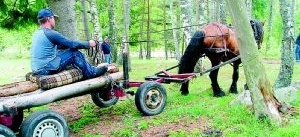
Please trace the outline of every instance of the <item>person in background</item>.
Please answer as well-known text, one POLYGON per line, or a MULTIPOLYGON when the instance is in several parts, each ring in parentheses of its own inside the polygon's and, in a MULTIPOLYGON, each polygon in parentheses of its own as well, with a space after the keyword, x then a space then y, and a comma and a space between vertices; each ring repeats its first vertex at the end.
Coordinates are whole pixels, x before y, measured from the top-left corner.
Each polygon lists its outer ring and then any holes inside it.
POLYGON ((300 62, 300 34, 299 34, 296 40, 295 45, 295 56, 296 62, 300 62))
POLYGON ((96 42, 93 40, 86 41, 82 41, 72 40, 64 36, 59 32, 54 30, 55 24, 55 20, 58 16, 53 13, 51 9, 41 9, 38 13, 37 18, 40 25, 39 29, 34 33, 32 37, 31 52, 31 66, 32 72, 36 75, 49 75, 57 73, 65 70, 68 66, 72 66, 81 70, 83 74, 84 78, 92 78, 100 76, 110 70, 109 66, 105 66, 99 67, 93 66, 86 61, 83 53, 78 50, 81 49, 87 49, 96 46, 96 42))
POLYGON ((106 36, 104 39, 103 43, 101 45, 102 53, 104 57, 104 61, 102 62, 110 64, 112 59, 110 58, 112 57, 111 52, 111 46, 110 46, 108 37, 106 36))

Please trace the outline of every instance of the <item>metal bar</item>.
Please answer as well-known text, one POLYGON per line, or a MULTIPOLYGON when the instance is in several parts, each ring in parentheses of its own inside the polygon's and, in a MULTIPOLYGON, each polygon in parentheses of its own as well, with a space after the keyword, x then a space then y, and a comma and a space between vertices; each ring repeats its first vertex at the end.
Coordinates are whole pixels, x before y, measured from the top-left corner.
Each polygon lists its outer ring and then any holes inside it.
POLYGON ((219 68, 225 65, 233 62, 241 58, 239 57, 241 56, 237 56, 237 57, 231 59, 225 62, 211 68, 203 72, 198 73, 194 73, 196 74, 196 77, 201 76, 206 73, 210 72, 219 68))
MULTIPOLYGON (((179 65, 179 64, 172 67, 165 69, 165 71, 167 71, 171 70, 179 66, 179 65)), ((160 71, 156 73, 153 75, 157 75, 163 73, 164 71, 160 71)))

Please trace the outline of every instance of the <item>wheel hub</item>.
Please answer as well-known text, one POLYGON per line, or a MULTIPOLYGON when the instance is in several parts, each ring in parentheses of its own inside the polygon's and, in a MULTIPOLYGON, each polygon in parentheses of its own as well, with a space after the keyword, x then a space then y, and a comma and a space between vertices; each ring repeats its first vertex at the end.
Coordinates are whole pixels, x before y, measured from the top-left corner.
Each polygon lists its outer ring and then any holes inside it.
POLYGON ((162 102, 162 98, 160 92, 154 89, 150 90, 147 94, 146 99, 146 104, 149 108, 154 109, 158 107, 161 103, 162 102))
POLYGON ((52 119, 48 119, 44 120, 38 124, 34 130, 34 132, 33 137, 62 137, 63 135, 63 133, 61 133, 63 128, 61 124, 57 121, 52 119))

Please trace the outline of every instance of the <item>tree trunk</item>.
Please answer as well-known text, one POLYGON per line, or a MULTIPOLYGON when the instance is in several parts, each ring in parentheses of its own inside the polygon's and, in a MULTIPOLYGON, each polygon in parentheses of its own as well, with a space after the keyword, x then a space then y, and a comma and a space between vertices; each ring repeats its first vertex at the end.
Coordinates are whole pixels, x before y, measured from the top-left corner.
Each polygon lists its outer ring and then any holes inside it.
MULTIPOLYGON (((101 31, 100 24, 98 16, 98 12, 97 7, 96 0, 90 0, 90 6, 91 18, 93 26, 94 26, 93 37, 94 40, 98 40, 100 43, 104 40, 102 40, 102 36, 101 31)), ((99 44, 98 46, 91 48, 88 49, 88 52, 89 62, 94 65, 99 64, 102 62, 102 55, 101 50, 99 46, 101 45, 99 44)))
MULTIPOLYGON (((131 1, 129 0, 123 0, 123 9, 124 13, 123 11, 124 25, 125 25, 124 28, 124 32, 122 40, 122 47, 121 56, 119 57, 123 57, 123 52, 126 52, 128 59, 128 71, 131 71, 131 63, 130 58, 129 43, 128 44, 129 38, 129 34, 130 18, 130 13, 131 1)), ((120 60, 124 60, 123 59, 119 59, 119 60, 119 64, 121 62, 120 60)))
POLYGON ((147 46, 146 55, 146 59, 151 59, 151 47, 150 44, 151 46, 150 41, 150 0, 147 0, 147 46))
POLYGON ((279 125, 282 121, 278 110, 280 104, 274 96, 271 85, 266 75, 265 70, 261 61, 259 57, 259 53, 255 42, 252 30, 250 27, 250 22, 248 18, 247 19, 247 14, 245 10, 245 4, 243 0, 226 0, 226 4, 233 18, 233 22, 235 27, 236 33, 236 38, 237 36, 240 51, 241 59, 243 63, 244 71, 246 78, 247 84, 249 88, 254 109, 256 117, 261 118, 269 118, 271 121, 271 123, 279 125))
POLYGON ((245 1, 246 3, 246 7, 247 11, 248 19, 252 19, 252 0, 247 0, 245 1))
POLYGON ((56 21, 56 24, 55 29, 57 30, 65 36, 71 39, 77 39, 77 34, 76 29, 77 31, 76 17, 75 4, 75 0, 48 0, 49 6, 53 11, 53 12, 59 16, 59 20, 56 21))
MULTIPOLYGON (((168 29, 166 28, 167 22, 166 12, 166 8, 167 4, 166 6, 166 0, 163 0, 163 5, 162 3, 163 8, 162 6, 163 10, 163 26, 164 30, 168 29)), ((165 30, 163 36, 164 34, 164 47, 165 55, 165 59, 168 60, 168 48, 167 43, 168 45, 167 40, 168 42, 167 37, 167 33, 165 30)))
POLYGON ((89 26, 88 28, 89 24, 87 14, 87 9, 86 0, 81 0, 82 10, 82 16, 83 28, 85 36, 85 40, 90 40, 91 38, 90 39, 90 35, 89 26))
POLYGON ((268 24, 268 35, 266 41, 266 48, 265 53, 266 55, 268 50, 269 52, 270 43, 270 39, 272 32, 273 27, 272 26, 273 22, 272 24, 273 20, 273 0, 270 0, 270 10, 268 24))
POLYGON ((40 88, 39 87, 37 84, 30 81, 20 81, 22 82, 17 82, 9 84, 4 85, 0 85, 0 97, 4 97, 9 96, 20 94, 34 91, 40 88))
POLYGON ((110 45, 111 45, 112 61, 112 62, 116 62, 117 58, 117 48, 116 41, 117 33, 115 17, 115 0, 109 0, 109 5, 108 3, 109 7, 108 11, 109 23, 109 38, 111 42, 110 45))
POLYGON ((219 0, 220 6, 220 15, 219 13, 220 17, 220 23, 224 24, 228 24, 227 23, 226 17, 227 17, 225 9, 225 1, 223 0, 219 0))
MULTIPOLYGON (((141 9, 143 9, 142 13, 140 30, 140 38, 141 40, 145 40, 144 35, 144 26, 145 18, 145 14, 146 0, 144 0, 143 4, 143 8, 141 9)), ((139 45, 139 59, 143 59, 144 57, 144 49, 143 51, 144 47, 144 42, 140 42, 139 45)))
POLYGON ((192 4, 191 0, 180 0, 181 11, 184 29, 184 33, 186 38, 185 41, 186 45, 188 44, 192 36, 191 36, 193 31, 192 28, 193 27, 189 27, 187 26, 191 26, 192 17, 193 13, 192 4))
MULTIPOLYGON (((177 29, 173 29, 172 31, 174 44, 175 50, 175 58, 178 60, 180 60, 180 55, 179 44, 178 31, 177 29)), ((171 18, 172 28, 176 28, 177 27, 176 24, 177 21, 176 16, 174 13, 173 8, 173 4, 175 3, 171 2, 170 3, 170 14, 171 18)))
POLYGON ((294 46, 294 27, 293 29, 294 23, 294 17, 292 13, 293 8, 291 4, 291 0, 280 0, 280 11, 283 23, 283 36, 282 40, 281 57, 281 65, 279 74, 274 85, 274 89, 275 88, 287 87, 290 86, 292 78, 294 66, 294 54, 293 50, 294 46))
MULTIPOLYGON (((199 0, 199 7, 197 11, 198 11, 198 15, 199 21, 197 22, 201 25, 198 27, 200 27, 205 23, 204 19, 205 15, 204 13, 205 9, 205 5, 204 0, 199 0)), ((196 64, 194 71, 196 73, 202 72, 204 69, 203 58, 200 58, 196 64)))

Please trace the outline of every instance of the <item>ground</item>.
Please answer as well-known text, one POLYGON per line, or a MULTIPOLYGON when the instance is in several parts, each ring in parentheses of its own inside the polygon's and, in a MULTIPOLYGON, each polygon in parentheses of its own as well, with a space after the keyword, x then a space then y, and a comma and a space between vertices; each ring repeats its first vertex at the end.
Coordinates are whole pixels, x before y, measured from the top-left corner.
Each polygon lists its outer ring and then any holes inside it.
MULTIPOLYGON (((183 119, 175 123, 167 123, 159 126, 155 126, 149 127, 145 130, 141 130, 139 134, 144 137, 161 136, 168 136, 170 132, 180 129, 186 132, 191 132, 195 130, 198 130, 198 132, 207 130, 207 134, 216 134, 213 132, 219 132, 208 128, 208 123, 205 119, 201 119, 194 121, 187 121, 183 119)), ((49 104, 49 105, 51 109, 60 113, 67 118, 68 123, 75 121, 81 118, 81 114, 79 110, 83 103, 81 102, 87 102, 91 101, 90 95, 86 95, 84 96, 69 99, 64 101, 56 102, 49 104)), ((97 134, 101 134, 104 136, 110 136, 110 133, 115 130, 116 127, 118 127, 122 126, 122 117, 119 115, 111 115, 107 114, 100 117, 100 121, 104 121, 109 120, 109 122, 98 122, 94 124, 92 125, 94 126, 85 126, 83 130, 85 131, 80 131, 80 133, 97 134)), ((74 133, 70 132, 70 137, 79 137, 78 133, 74 133)), ((147 117, 143 117, 146 119, 150 119, 154 118, 154 116, 152 116, 147 117)))

